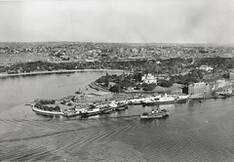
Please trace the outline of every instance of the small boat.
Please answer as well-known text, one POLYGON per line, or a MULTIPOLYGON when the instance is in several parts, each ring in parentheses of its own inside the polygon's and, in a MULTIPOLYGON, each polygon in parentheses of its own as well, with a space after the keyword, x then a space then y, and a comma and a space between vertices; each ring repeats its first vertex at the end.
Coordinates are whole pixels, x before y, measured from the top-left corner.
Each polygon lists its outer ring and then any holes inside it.
POLYGON ((141 115, 140 116, 141 119, 158 119, 163 118, 169 116, 169 114, 168 110, 164 109, 160 110, 158 110, 155 112, 156 111, 149 112, 145 112, 141 115))
POLYGON ((128 109, 128 105, 124 104, 122 105, 118 105, 118 107, 114 110, 119 111, 120 111, 128 109))
POLYGON ((113 112, 114 110, 114 109, 110 107, 111 108, 102 109, 99 114, 101 115, 105 114, 109 114, 113 112))

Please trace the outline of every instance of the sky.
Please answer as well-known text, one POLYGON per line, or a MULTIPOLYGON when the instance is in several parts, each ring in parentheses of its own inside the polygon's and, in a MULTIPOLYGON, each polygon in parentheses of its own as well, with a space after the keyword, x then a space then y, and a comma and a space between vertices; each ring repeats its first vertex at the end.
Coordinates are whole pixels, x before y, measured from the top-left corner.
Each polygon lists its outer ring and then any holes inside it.
POLYGON ((234 0, 40 0, 14 1, 10 0, 8 1, 0 1, 0 42, 38 42, 49 41, 106 42, 149 43, 197 43, 220 44, 234 44, 234 0))

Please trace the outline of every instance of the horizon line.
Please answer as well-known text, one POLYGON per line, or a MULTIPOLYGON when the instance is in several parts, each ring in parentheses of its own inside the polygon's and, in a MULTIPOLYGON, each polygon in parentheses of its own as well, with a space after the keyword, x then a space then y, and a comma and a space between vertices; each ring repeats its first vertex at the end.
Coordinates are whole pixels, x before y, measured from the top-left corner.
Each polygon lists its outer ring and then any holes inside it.
POLYGON ((159 42, 161 43, 157 42, 105 42, 99 41, 101 42, 93 41, 0 41, 0 44, 9 43, 20 43, 24 44, 29 43, 85 43, 102 44, 147 44, 170 45, 199 45, 216 46, 229 46, 233 47, 234 45, 234 43, 182 43, 174 42, 176 43, 170 42, 171 43, 165 42, 167 43, 159 42))

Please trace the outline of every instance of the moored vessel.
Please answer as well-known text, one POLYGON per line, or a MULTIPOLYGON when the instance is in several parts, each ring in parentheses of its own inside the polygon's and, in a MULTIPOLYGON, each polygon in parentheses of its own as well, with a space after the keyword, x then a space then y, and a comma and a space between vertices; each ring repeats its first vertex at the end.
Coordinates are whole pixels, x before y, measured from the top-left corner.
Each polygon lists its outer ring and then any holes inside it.
POLYGON ((120 104, 122 105, 118 105, 118 107, 114 110, 119 111, 120 111, 128 109, 128 105, 126 104, 120 104))
POLYGON ((129 105, 141 105, 143 102, 145 98, 133 98, 135 99, 130 99, 128 102, 129 105))
POLYGON ((164 104, 170 104, 175 103, 176 99, 176 98, 172 96, 168 96, 166 93, 165 96, 156 97, 152 98, 145 98, 147 99, 143 100, 142 105, 145 106, 157 105, 164 104))
POLYGON ((84 112, 80 114, 81 116, 81 118, 87 118, 91 116, 99 115, 101 111, 101 109, 96 107, 95 108, 89 109, 88 109, 84 112))
POLYGON ((160 110, 155 110, 157 111, 152 110, 152 112, 145 112, 141 115, 140 116, 141 119, 158 119, 163 118, 169 116, 169 114, 168 110, 164 109, 160 110))
POLYGON ((188 101, 189 97, 188 95, 179 95, 181 96, 177 96, 175 102, 178 103, 186 103, 188 101))

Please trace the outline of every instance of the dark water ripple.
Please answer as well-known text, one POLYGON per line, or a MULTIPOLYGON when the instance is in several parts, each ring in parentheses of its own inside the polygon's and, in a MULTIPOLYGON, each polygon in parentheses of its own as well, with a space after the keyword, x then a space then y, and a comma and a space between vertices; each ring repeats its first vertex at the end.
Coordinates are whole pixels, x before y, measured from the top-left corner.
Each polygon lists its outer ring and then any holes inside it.
MULTIPOLYGON (((85 128, 71 129, 67 129, 67 127, 61 127, 62 129, 65 128, 65 130, 34 136, 5 140, 0 140, 0 145, 7 144, 8 146, 16 144, 24 143, 24 140, 30 146, 29 150, 25 149, 16 151, 12 151, 5 149, 3 154, 2 159, 7 159, 13 161, 35 160, 41 160, 52 154, 54 155, 58 155, 62 152, 76 149, 76 148, 88 145, 90 143, 108 138, 117 134, 122 133, 131 129, 134 129, 139 123, 132 124, 131 122, 127 124, 119 122, 113 127, 109 124, 111 123, 107 123, 103 124, 109 129, 98 130, 101 129, 96 126, 85 128), (58 138, 63 138, 62 141, 58 141, 50 143, 43 144, 43 146, 34 145, 34 141, 40 140, 47 140, 47 138, 51 138, 56 140, 58 138)), ((47 127, 51 127, 51 123, 45 126, 47 127)), ((27 124, 24 126, 28 126, 27 124)), ((65 123, 68 124, 70 123, 65 123)), ((64 125, 67 126, 69 125, 64 125)))
MULTIPOLYGON (((64 158, 79 159, 78 155, 82 157, 90 158, 90 153, 87 153, 93 145, 103 142, 107 145, 116 141, 126 144, 126 148, 133 146, 132 151, 137 150, 144 154, 144 158, 148 161, 232 161, 234 158, 234 129, 233 118, 234 112, 231 104, 227 104, 226 112, 223 111, 217 114, 219 106, 214 107, 208 109, 206 108, 198 107, 191 112, 186 113, 182 110, 188 111, 182 107, 180 111, 171 109, 171 117, 161 120, 140 121, 136 116, 112 118, 106 118, 83 120, 42 119, 23 120, 3 119, 0 120, 2 128, 8 128, 5 133, 0 134, 1 138, 0 141, 1 153, 0 160, 19 161, 43 161, 52 160, 56 161, 64 158), (83 150, 87 150, 85 154, 83 150)), ((208 105, 200 105, 205 107, 208 105)), ((130 156, 129 152, 126 156, 130 156)), ((130 159, 134 157, 127 157, 130 159)))

